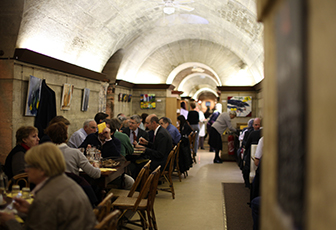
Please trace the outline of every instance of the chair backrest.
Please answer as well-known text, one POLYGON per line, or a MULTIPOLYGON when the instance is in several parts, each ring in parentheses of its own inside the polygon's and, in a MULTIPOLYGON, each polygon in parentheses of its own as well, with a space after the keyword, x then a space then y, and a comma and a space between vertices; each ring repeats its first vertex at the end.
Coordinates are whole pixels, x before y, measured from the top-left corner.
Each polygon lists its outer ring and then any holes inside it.
POLYGON ((170 168, 173 168, 174 160, 175 153, 177 146, 175 146, 171 151, 168 156, 166 162, 165 166, 164 167, 162 171, 161 169, 161 171, 162 176, 165 172, 170 170, 170 168))
POLYGON ((142 188, 145 182, 148 177, 150 171, 150 167, 151 161, 150 159, 143 167, 140 171, 133 184, 131 189, 130 190, 129 194, 128 192, 128 197, 132 197, 134 193, 141 182, 141 186, 142 188))
POLYGON ((11 185, 20 185, 20 187, 30 187, 30 183, 28 179, 28 174, 26 173, 20 173, 22 174, 18 174, 12 177, 8 182, 8 187, 9 189, 11 185), (18 183, 20 182, 22 181, 22 183, 18 183))
POLYGON ((159 166, 151 173, 155 176, 154 177, 151 184, 150 189, 148 196, 147 203, 147 208, 151 209, 149 210, 153 209, 153 206, 156 195, 157 189, 158 184, 159 180, 161 173, 160 175, 160 170, 161 166, 159 166))
POLYGON ((175 161, 177 165, 179 161, 179 152, 181 143, 181 139, 176 146, 175 155, 175 161))
POLYGON ((191 137, 189 139, 191 146, 191 150, 193 151, 195 144, 196 133, 193 131, 191 137))
POLYGON ((113 196, 113 193, 111 193, 107 195, 102 202, 98 204, 96 208, 93 209, 94 215, 95 213, 96 218, 99 222, 103 220, 110 212, 112 207, 112 203, 111 200, 113 196))
POLYGON ((115 210, 109 214, 94 227, 95 230, 117 230, 118 218, 121 213, 121 211, 119 210, 115 210))
MULTIPOLYGON (((150 188, 151 190, 151 185, 155 175, 157 174, 156 172, 158 171, 154 170, 148 177, 143 187, 140 192, 138 197, 133 207, 133 211, 136 211, 142 199, 145 199, 149 194, 150 188)), ((160 169, 160 165, 158 168, 160 169)), ((155 192, 156 194, 156 189, 155 192)))

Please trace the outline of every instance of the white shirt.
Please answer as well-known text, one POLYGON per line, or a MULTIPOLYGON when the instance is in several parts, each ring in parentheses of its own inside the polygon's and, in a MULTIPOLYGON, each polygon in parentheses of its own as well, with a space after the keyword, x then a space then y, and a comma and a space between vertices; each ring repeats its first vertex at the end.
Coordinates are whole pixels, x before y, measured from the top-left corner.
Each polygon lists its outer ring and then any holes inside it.
POLYGON ((199 136, 202 137, 206 136, 205 135, 205 121, 207 121, 205 118, 204 113, 201 111, 199 111, 199 119, 200 123, 199 121, 200 127, 199 136))
POLYGON ((255 158, 260 159, 262 157, 263 151, 262 152, 263 146, 263 138, 262 136, 259 140, 258 144, 256 149, 255 158))
POLYGON ((138 128, 134 131, 130 129, 130 140, 132 144, 135 140, 136 141, 135 137, 134 139, 133 131, 137 137, 138 135, 138 128))
POLYGON ((157 133, 160 126, 160 125, 155 129, 154 134, 155 137, 157 133))

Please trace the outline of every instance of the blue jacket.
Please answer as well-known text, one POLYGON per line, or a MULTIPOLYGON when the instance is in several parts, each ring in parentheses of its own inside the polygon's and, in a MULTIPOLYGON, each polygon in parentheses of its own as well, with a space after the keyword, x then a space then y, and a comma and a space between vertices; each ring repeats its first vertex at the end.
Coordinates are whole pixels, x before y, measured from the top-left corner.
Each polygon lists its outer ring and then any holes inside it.
POLYGON ((181 139, 181 135, 179 131, 174 125, 170 124, 167 127, 167 131, 169 132, 171 136, 173 141, 173 145, 177 145, 177 144, 180 140, 181 139))

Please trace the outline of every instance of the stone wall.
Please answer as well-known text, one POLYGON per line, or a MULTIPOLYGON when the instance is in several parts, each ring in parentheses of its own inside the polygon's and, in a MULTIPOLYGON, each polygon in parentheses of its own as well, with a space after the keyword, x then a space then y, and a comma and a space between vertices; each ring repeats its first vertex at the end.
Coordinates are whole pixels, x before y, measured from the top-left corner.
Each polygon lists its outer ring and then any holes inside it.
POLYGON ((2 146, 2 150, 0 153, 0 162, 3 164, 7 155, 16 143, 15 133, 18 128, 23 125, 34 125, 34 117, 25 116, 25 107, 27 96, 29 77, 31 75, 41 79, 45 79, 47 84, 56 94, 56 99, 57 115, 61 115, 67 118, 71 123, 68 130, 68 134, 69 136, 78 129, 82 127, 83 123, 86 119, 93 118, 98 111, 98 102, 100 86, 100 81, 88 79, 83 77, 73 75, 28 64, 21 62, 10 60, 1 60, 0 63, 1 68, 0 87, 1 95, 0 104, 2 108, 0 113, 2 118, 1 126, 5 128, 0 128, 0 145, 2 146), (74 90, 70 110, 66 111, 60 109, 61 103, 61 96, 64 83, 74 84, 74 90), (84 88, 90 88, 89 107, 86 112, 81 111, 83 92, 84 88))
MULTIPOLYGON (((168 90, 170 94, 170 90, 164 89, 133 89, 133 97, 132 102, 133 110, 133 114, 137 114, 141 115, 142 113, 155 114, 160 118, 161 117, 166 115, 166 98, 168 95, 168 90), (156 108, 154 109, 141 109, 140 106, 140 95, 142 94, 155 94, 156 102, 156 108)), ((171 108, 175 110, 177 109, 175 108, 171 108)))
POLYGON ((127 116, 132 116, 130 115, 136 114, 141 115, 142 113, 146 113, 150 114, 155 113, 158 117, 165 116, 166 112, 166 99, 169 90, 163 89, 136 89, 138 88, 131 89, 126 87, 120 86, 116 86, 115 91, 115 103, 114 112, 115 116, 119 113, 123 113, 127 116), (140 106, 140 95, 142 94, 155 94, 156 100, 156 108, 154 109, 141 109, 140 106), (118 97, 120 93, 125 94, 131 94, 132 96, 131 102, 124 102, 118 101, 118 97))
POLYGON ((133 96, 134 96, 132 92, 133 92, 133 90, 129 88, 122 86, 116 86, 115 90, 114 99, 114 117, 117 117, 118 114, 121 113, 125 114, 127 116, 131 116, 132 114, 132 104, 134 99, 133 96), (122 94, 132 95, 132 98, 130 102, 120 101, 119 99, 119 95, 122 94))

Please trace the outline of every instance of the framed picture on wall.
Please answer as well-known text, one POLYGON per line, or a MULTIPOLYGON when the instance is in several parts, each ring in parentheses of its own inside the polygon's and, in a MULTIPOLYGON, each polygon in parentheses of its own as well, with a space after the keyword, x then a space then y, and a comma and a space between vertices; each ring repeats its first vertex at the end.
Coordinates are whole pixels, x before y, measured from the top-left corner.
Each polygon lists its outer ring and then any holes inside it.
POLYGON ((61 105, 61 110, 70 110, 70 108, 73 92, 74 85, 65 83, 63 86, 62 98, 61 105))
POLYGON ((36 116, 40 100, 41 94, 41 89, 42 79, 32 76, 30 76, 29 80, 29 84, 28 88, 27 97, 26 103, 25 116, 36 116))
POLYGON ((252 115, 252 96, 230 96, 232 97, 228 97, 227 106, 227 110, 228 112, 232 110, 237 112, 237 117, 251 117, 252 115))
POLYGON ((141 94, 140 97, 140 105, 141 109, 155 109, 156 107, 156 103, 155 94, 141 94))
POLYGON ((90 89, 86 88, 84 88, 83 91, 83 96, 82 107, 82 111, 86 111, 88 110, 89 98, 90 93, 90 89))
POLYGON ((123 102, 127 102, 128 100, 128 94, 123 94, 123 99, 122 100, 123 102))

